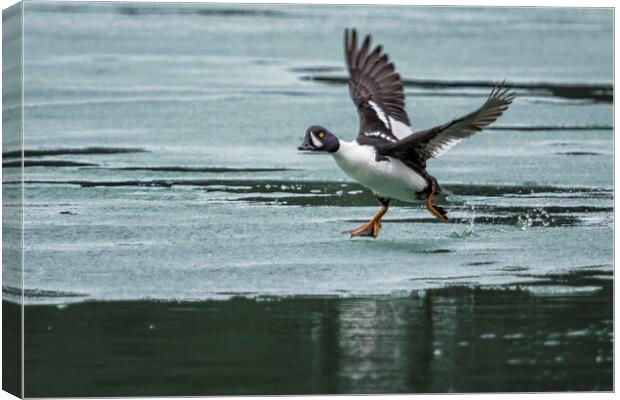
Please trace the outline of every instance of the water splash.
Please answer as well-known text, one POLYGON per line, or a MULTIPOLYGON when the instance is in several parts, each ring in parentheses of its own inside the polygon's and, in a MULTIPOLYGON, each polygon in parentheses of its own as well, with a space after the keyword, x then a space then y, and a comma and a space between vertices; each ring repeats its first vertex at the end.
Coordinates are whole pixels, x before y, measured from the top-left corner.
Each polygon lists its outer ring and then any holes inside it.
POLYGON ((467 229, 461 233, 457 232, 453 232, 449 235, 453 238, 465 238, 475 236, 477 236, 476 229, 475 221, 476 217, 475 210, 476 209, 475 204, 466 203, 465 206, 469 208, 470 214, 469 223, 467 229))

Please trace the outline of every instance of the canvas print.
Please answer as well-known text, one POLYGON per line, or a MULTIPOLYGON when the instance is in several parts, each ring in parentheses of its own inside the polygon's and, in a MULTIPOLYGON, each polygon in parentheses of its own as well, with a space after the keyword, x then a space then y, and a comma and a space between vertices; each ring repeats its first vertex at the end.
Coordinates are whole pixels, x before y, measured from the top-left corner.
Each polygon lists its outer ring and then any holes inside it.
POLYGON ((613 391, 613 9, 598 8, 428 7, 419 6, 23 1, 3 11, 3 389, 19 397, 89 397, 613 391))

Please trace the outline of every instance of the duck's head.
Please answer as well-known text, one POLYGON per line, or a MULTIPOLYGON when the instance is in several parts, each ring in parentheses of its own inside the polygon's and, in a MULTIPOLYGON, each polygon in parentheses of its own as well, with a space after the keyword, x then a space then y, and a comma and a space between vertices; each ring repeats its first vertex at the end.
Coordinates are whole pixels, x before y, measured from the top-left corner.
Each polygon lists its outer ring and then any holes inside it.
POLYGON ((303 143, 298 148, 298 150, 305 151, 323 152, 332 153, 337 152, 340 146, 338 138, 328 130, 321 126, 314 125, 307 129, 303 143))

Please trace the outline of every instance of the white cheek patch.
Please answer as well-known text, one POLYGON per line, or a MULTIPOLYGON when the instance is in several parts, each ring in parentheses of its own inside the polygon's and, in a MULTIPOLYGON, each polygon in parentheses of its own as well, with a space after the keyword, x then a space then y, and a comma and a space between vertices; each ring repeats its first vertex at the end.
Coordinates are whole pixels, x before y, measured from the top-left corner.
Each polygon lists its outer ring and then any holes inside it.
POLYGON ((319 139, 315 137, 314 132, 311 132, 310 134, 311 140, 313 144, 316 148, 321 148, 323 144, 322 143, 319 139))

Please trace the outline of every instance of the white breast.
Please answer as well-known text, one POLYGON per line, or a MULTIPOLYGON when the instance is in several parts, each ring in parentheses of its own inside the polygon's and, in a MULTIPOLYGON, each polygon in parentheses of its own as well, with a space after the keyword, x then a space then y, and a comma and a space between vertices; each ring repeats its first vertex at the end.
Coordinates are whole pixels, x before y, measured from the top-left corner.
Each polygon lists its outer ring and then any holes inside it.
POLYGON ((389 161, 376 161, 375 149, 371 146, 365 145, 360 145, 356 142, 346 142, 340 141, 340 147, 338 151, 332 154, 339 167, 349 176, 381 197, 392 198, 407 202, 417 201, 415 193, 422 191, 428 186, 425 178, 420 175, 399 160, 391 157, 387 157, 389 161))

